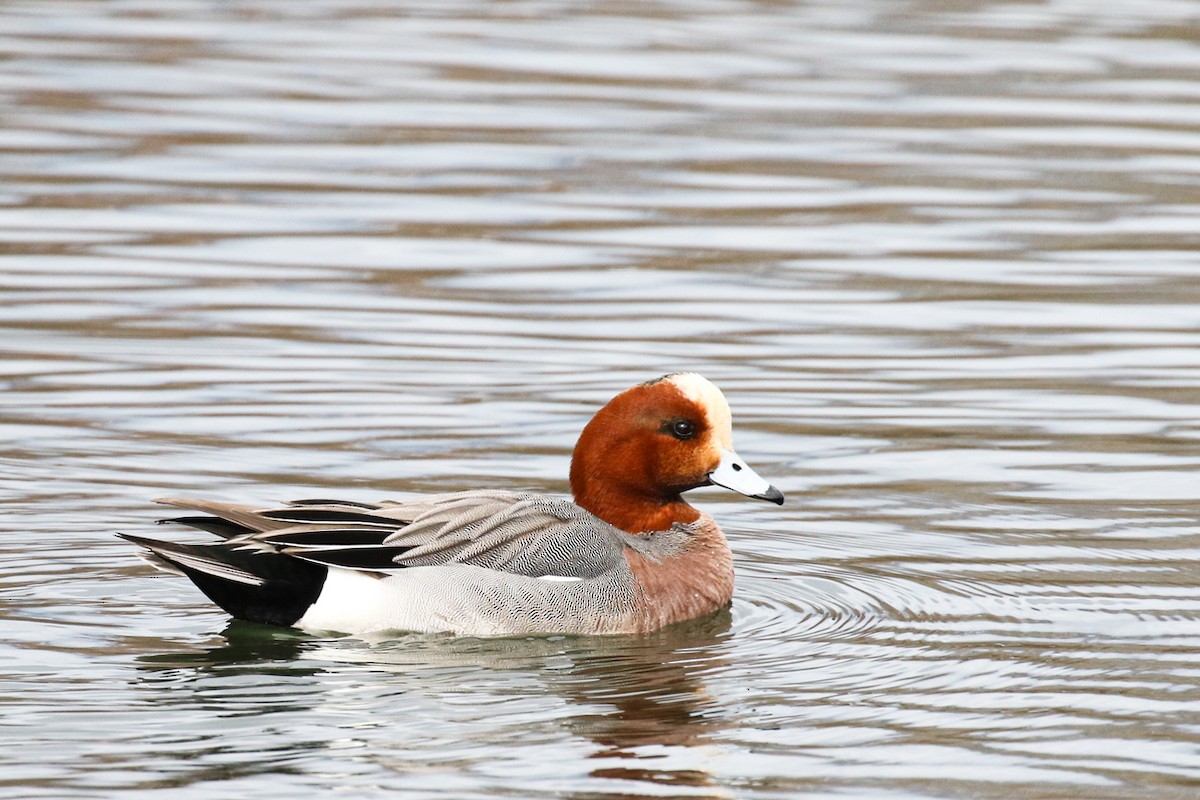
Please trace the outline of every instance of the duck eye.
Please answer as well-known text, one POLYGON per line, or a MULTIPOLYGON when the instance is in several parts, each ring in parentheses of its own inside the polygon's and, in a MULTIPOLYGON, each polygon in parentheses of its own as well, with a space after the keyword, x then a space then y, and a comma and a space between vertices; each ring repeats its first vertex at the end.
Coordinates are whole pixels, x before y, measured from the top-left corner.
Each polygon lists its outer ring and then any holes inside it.
POLYGON ((693 437, 695 433, 695 426, 691 421, 684 419, 671 420, 667 425, 667 431, 674 437, 680 440, 687 440, 693 437))

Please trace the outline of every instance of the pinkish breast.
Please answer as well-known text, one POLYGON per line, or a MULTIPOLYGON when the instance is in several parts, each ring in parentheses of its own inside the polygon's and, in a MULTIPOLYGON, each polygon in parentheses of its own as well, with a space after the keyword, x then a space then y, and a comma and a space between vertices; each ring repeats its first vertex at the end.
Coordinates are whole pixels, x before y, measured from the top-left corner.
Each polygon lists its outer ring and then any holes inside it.
POLYGON ((637 631, 648 631, 711 613, 727 606, 731 601, 734 583, 732 556, 725 536, 712 518, 702 513, 695 525, 696 531, 679 551, 657 561, 631 549, 625 550, 625 556, 640 592, 633 623, 637 631))

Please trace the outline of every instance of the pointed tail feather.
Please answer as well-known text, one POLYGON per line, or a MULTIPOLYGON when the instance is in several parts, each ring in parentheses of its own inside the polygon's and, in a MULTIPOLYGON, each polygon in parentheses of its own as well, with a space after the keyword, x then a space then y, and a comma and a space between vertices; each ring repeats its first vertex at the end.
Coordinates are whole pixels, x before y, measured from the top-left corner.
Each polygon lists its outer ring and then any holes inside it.
POLYGON ((290 626, 300 619, 320 594, 328 571, 324 566, 253 547, 228 542, 208 545, 183 544, 123 534, 119 536, 145 549, 147 559, 157 567, 184 574, 211 600, 234 617, 261 623, 290 626))

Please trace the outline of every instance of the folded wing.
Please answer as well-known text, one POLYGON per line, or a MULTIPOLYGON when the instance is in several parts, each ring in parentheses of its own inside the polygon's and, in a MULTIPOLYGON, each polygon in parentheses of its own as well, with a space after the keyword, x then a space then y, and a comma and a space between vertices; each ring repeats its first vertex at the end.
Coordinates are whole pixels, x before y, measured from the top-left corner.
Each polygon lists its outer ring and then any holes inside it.
POLYGON ((592 578, 621 564, 627 535, 568 501, 541 495, 494 491, 471 491, 376 505, 327 500, 307 500, 267 509, 186 499, 166 499, 163 503, 212 515, 165 520, 213 532, 227 539, 219 548, 273 553, 325 566, 384 573, 409 567, 466 564, 533 577, 592 578))

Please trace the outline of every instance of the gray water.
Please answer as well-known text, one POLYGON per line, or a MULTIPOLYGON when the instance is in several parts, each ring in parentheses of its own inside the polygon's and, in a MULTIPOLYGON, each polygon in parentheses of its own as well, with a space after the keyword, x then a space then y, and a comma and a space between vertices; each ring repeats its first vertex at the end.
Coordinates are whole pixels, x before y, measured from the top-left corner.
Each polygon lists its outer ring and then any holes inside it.
POLYGON ((0 12, 0 794, 16 798, 188 797, 615 798, 1194 798, 1200 785, 1200 6, 1189 0, 998 2, 538 2, 114 2, 6 2, 0 12), (680 368, 701 371, 724 389, 734 408, 738 452, 790 497, 782 509, 708 489, 694 496, 728 531, 740 580, 731 612, 648 637, 485 639, 409 636, 374 644, 231 623, 182 578, 155 575, 114 532, 154 533, 155 496, 185 494, 262 504, 315 495, 367 500, 482 486, 562 493, 573 440, 592 411, 625 386, 680 368))

